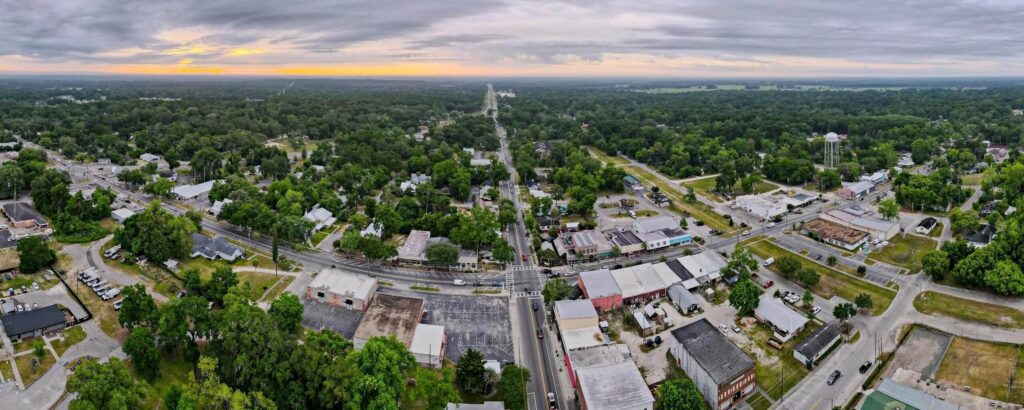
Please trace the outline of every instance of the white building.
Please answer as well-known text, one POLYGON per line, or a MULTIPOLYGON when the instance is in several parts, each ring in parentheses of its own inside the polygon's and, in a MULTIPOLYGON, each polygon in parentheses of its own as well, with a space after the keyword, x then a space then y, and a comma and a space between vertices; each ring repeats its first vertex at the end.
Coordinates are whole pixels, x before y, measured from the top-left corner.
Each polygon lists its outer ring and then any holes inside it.
POLYGON ((888 221, 877 218, 870 215, 864 210, 857 208, 848 208, 846 209, 838 209, 825 212, 820 215, 821 219, 835 223, 858 230, 866 232, 872 237, 876 239, 888 240, 899 233, 900 227, 898 221, 888 221))
POLYGON ((334 269, 323 269, 313 280, 307 288, 306 293, 307 298, 359 311, 364 311, 372 300, 378 287, 377 280, 366 275, 350 273, 334 269))
POLYGON ((760 302, 754 312, 754 316, 759 320, 772 328, 774 332, 774 337, 783 342, 787 341, 804 329, 808 321, 807 317, 797 312, 785 305, 783 301, 770 295, 766 295, 761 298, 760 302))
POLYGON ((124 224, 125 220, 135 215, 136 213, 130 209, 126 208, 121 208, 111 212, 111 217, 119 223, 124 224))
POLYGON ((657 217, 638 219, 633 222, 632 227, 634 232, 638 235, 642 235, 647 233, 664 229, 679 228, 679 221, 669 216, 657 216, 657 217))
POLYGON ((360 235, 365 238, 371 236, 381 238, 383 233, 383 225, 379 222, 373 221, 360 231, 360 235))
POLYGON ((402 246, 398 247, 397 251, 399 260, 414 262, 422 262, 426 260, 425 254, 430 236, 430 231, 416 230, 411 230, 402 246))
POLYGON ((771 219, 785 214, 789 211, 785 203, 770 201, 759 195, 746 195, 737 197, 734 202, 735 206, 745 211, 758 218, 766 220, 771 219))
POLYGON ((211 180, 200 184, 192 185, 179 185, 173 188, 171 192, 178 200, 191 200, 203 195, 208 194, 216 181, 211 180))
POLYGON ((698 254, 685 256, 677 259, 682 270, 686 274, 691 277, 682 281, 682 284, 689 290, 696 288, 705 283, 715 281, 721 277, 721 270, 729 263, 721 255, 713 251, 709 250, 698 254))
POLYGON ((417 363, 423 366, 433 368, 441 368, 443 362, 446 345, 446 341, 445 326, 426 324, 416 324, 416 326, 409 350, 416 359, 417 363))
POLYGON ((337 220, 330 211, 323 208, 318 204, 309 211, 304 214, 303 218, 314 223, 315 225, 313 229, 314 231, 318 231, 326 227, 332 226, 337 220))

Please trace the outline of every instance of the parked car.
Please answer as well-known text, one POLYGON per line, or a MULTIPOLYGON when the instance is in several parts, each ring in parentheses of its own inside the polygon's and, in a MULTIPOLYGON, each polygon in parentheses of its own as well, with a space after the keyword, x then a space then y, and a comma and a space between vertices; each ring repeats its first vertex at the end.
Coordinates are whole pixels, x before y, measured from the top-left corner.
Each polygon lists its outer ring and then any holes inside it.
POLYGON ((859 367, 859 372, 862 374, 866 373, 871 367, 873 364, 873 362, 869 360, 869 361, 862 362, 864 363, 859 367))
POLYGON ((832 385, 841 377, 841 373, 839 370, 835 370, 828 376, 827 383, 828 385, 832 385))
POLYGON ((817 315, 821 310, 821 308, 816 306, 814 306, 811 311, 813 315, 814 314, 817 315))
POLYGON ((33 290, 37 290, 36 291, 40 290, 40 289, 39 285, 35 282, 32 282, 31 286, 33 290))
POLYGON ((456 279, 453 281, 453 285, 458 286, 465 286, 466 284, 466 282, 464 280, 460 279, 456 279))
POLYGON ((741 329, 738 326, 734 325, 731 328, 734 333, 740 333, 741 329))
POLYGON ((728 326, 727 325, 723 323, 724 324, 720 324, 719 327, 723 332, 727 332, 728 328, 728 326))
POLYGON ((767 267, 771 265, 775 262, 775 259, 772 257, 768 257, 770 258, 765 259, 762 264, 765 267, 767 267))
POLYGON ((491 286, 496 287, 500 287, 502 286, 501 282, 496 280, 491 283, 491 286))
POLYGON ((545 268, 541 271, 543 274, 550 275, 552 274, 552 270, 549 268, 545 268))
POLYGON ((8 225, 4 224, 0 224, 0 229, 8 229, 8 225))
POLYGON ((537 311, 539 308, 539 306, 537 302, 533 302, 532 305, 532 307, 533 311, 537 311))
POLYGON ((555 396, 553 392, 548 392, 547 395, 550 409, 555 409, 557 408, 557 404, 555 398, 555 396))
POLYGON ((109 300, 119 295, 121 290, 120 288, 112 288, 103 294, 103 296, 101 297, 103 301, 109 300))

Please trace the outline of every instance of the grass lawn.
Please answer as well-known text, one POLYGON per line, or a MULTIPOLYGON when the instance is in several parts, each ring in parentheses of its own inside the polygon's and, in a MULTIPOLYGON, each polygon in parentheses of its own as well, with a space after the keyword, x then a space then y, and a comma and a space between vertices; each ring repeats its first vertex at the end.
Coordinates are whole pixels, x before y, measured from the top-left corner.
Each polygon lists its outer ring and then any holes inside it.
POLYGON ((62 356, 66 350, 84 340, 86 336, 84 329, 80 326, 74 326, 63 331, 64 335, 64 340, 54 340, 50 343, 58 355, 58 356, 62 356))
MULTIPOLYGON (((240 287, 244 288, 247 282, 251 285, 249 288, 249 295, 251 300, 258 301, 263 297, 264 293, 280 278, 271 273, 267 273, 246 271, 247 272, 236 272, 238 282, 240 287)), ((180 273, 192 269, 198 270, 203 281, 208 281, 212 275, 213 271, 220 267, 232 266, 220 260, 212 261, 203 258, 192 258, 182 262, 179 266, 180 273)), ((243 261, 235 262, 234 266, 244 267, 249 266, 243 261)), ((273 264, 268 265, 272 268, 273 264)))
POLYGON ((4 270, 14 268, 19 266, 20 261, 16 247, 10 247, 8 248, 0 249, 0 270, 4 270))
POLYGON ((934 226, 931 232, 929 232, 929 237, 934 238, 939 238, 941 235, 943 231, 944 227, 943 223, 939 222, 934 226))
POLYGON ((625 165, 630 163, 627 159, 617 156, 612 156, 607 154, 601 150, 593 147, 587 147, 587 149, 591 155, 603 162, 612 164, 617 165, 625 165))
POLYGON ((33 383, 41 377, 54 365, 56 361, 51 354, 47 351, 46 355, 41 359, 39 367, 33 370, 31 364, 33 356, 32 354, 20 356, 15 359, 19 373, 26 389, 33 383))
POLYGON ((723 232, 722 237, 728 237, 733 236, 739 233, 740 229, 729 226, 729 221, 721 215, 715 212, 705 204, 698 202, 689 202, 685 200, 684 194, 675 187, 667 183, 654 175, 639 167, 633 166, 625 166, 623 169, 640 180, 646 185, 654 185, 660 187, 662 193, 669 197, 673 202, 671 209, 681 213, 686 213, 695 218, 702 221, 711 228, 723 232))
MULTIPOLYGON (((192 366, 183 358, 161 351, 160 365, 157 377, 152 382, 148 382, 149 386, 143 399, 143 408, 155 409, 161 405, 165 394, 169 390, 171 385, 176 384, 182 387, 189 381, 189 376, 192 371, 192 366)), ((138 375, 133 366, 129 365, 129 370, 137 380, 144 380, 138 375)))
POLYGON ((972 300, 932 291, 925 291, 918 295, 913 302, 915 309, 925 314, 951 317, 957 319, 1006 328, 1024 328, 1024 312, 1010 307, 972 300))
MULTIPOLYGON (((11 288, 19 288, 23 286, 31 290, 31 284, 34 282, 38 284, 44 290, 52 287, 59 283, 58 279, 55 277, 48 281, 43 280, 43 271, 32 274, 19 274, 12 279, 7 281, 0 282, 0 291, 6 291, 11 288)), ((49 272, 48 268, 45 272, 49 272)))
MULTIPOLYGON (((770 241, 758 241, 746 247, 763 258, 773 257, 777 260, 783 256, 795 256, 799 258, 803 267, 809 268, 820 274, 820 281, 809 289, 815 294, 827 299, 833 296, 838 296, 848 301, 853 302, 858 294, 863 293, 869 294, 874 302, 871 315, 876 316, 881 314, 888 308, 895 296, 896 292, 870 283, 828 267, 814 262, 804 257, 789 251, 776 245, 770 241)), ((772 264, 769 269, 777 273, 778 264, 772 264)))
POLYGON ((983 174, 975 174, 965 175, 961 176, 961 184, 968 186, 980 186, 983 178, 983 174))
POLYGON ((869 257, 882 262, 908 269, 910 273, 915 273, 921 270, 921 261, 925 253, 936 248, 937 242, 932 239, 910 234, 898 235, 889 240, 889 244, 883 248, 870 253, 869 257))
POLYGON ((764 355, 761 356, 755 353, 756 349, 748 344, 740 346, 755 359, 755 371, 757 383, 770 397, 777 399, 797 385, 809 372, 800 362, 793 357, 792 350, 804 336, 809 335, 814 329, 815 325, 808 323, 807 328, 802 332, 801 337, 796 337, 783 344, 783 349, 778 350, 768 345, 768 341, 772 336, 772 331, 765 325, 759 323, 752 327, 744 327, 742 331, 764 355))
POLYGON ((766 410, 770 408, 772 404, 772 402, 762 394, 758 391, 754 391, 747 399, 746 402, 752 409, 757 410, 766 410))
POLYGON ((1018 356, 1013 385, 1010 394, 1009 402, 1014 403, 1024 403, 1024 360, 1020 360, 1020 351, 1018 351, 1018 356))
POLYGON ((312 235, 311 242, 314 246, 318 246, 320 242, 326 238, 331 232, 327 230, 322 230, 317 232, 312 235))
MULTIPOLYGON (((726 199, 714 192, 716 185, 716 176, 692 180, 682 183, 682 185, 693 188, 696 193, 706 197, 716 202, 724 203, 726 199)), ((778 185, 769 182, 761 181, 755 184, 753 194, 760 194, 772 191, 778 188, 778 185)), ((740 181, 736 181, 732 191, 737 194, 743 193, 740 181)))
POLYGON ((272 301, 278 297, 295 279, 293 276, 281 276, 280 280, 274 284, 271 288, 269 292, 265 293, 263 300, 272 301))
MULTIPOLYGON (((147 283, 152 285, 152 289, 156 292, 168 297, 174 297, 177 292, 182 286, 181 280, 162 268, 149 264, 144 265, 123 263, 123 256, 115 259, 110 259, 104 258, 104 262, 109 266, 119 270, 126 274, 140 276, 148 279, 147 283)), ((114 241, 109 241, 100 248, 99 252, 102 254, 108 249, 115 245, 114 241)))
POLYGON ((962 386, 971 386, 971 393, 998 400, 1005 400, 1007 391, 1007 386, 1011 376, 1016 370, 1012 359, 1016 354, 1018 349, 1017 345, 980 341, 960 337, 956 337, 951 344, 936 374, 937 379, 953 383, 962 386))
POLYGON ((14 371, 11 364, 9 360, 3 360, 0 364, 0 377, 2 377, 4 381, 8 381, 15 380, 14 371))

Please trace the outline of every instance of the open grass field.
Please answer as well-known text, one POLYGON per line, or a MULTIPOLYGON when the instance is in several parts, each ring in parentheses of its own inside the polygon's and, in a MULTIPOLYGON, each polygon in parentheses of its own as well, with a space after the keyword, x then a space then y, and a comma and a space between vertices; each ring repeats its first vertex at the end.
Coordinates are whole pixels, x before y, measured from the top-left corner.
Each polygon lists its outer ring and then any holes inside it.
MULTIPOLYGON (((681 183, 684 186, 691 187, 698 194, 717 202, 723 203, 726 199, 714 192, 716 179, 715 177, 708 177, 681 183)), ((769 182, 762 181, 755 184, 753 188, 754 190, 753 194, 760 194, 772 191, 779 188, 778 186, 769 182)), ((738 194, 742 192, 740 183, 738 180, 732 190, 738 194)))
POLYGON ((272 301, 278 297, 294 280, 296 278, 292 276, 281 276, 279 280, 273 284, 271 288, 264 295, 262 300, 267 301, 272 301))
POLYGON ((587 147, 587 149, 591 155, 603 162, 612 164, 617 165, 625 165, 630 163, 627 159, 621 157, 609 155, 601 150, 593 147, 587 147))
POLYGON ((50 343, 59 356, 63 356, 64 352, 71 347, 79 343, 85 339, 86 334, 82 326, 74 326, 63 331, 64 335, 64 340, 55 340, 50 343))
POLYGON ((737 228, 729 226, 729 221, 721 215, 715 212, 704 203, 686 201, 684 193, 680 192, 678 188, 667 183, 654 175, 639 167, 635 166, 626 166, 622 168, 628 173, 634 176, 646 185, 651 186, 652 185, 660 187, 662 193, 669 197, 673 202, 671 209, 681 213, 686 213, 695 218, 704 222, 708 227, 724 232, 722 236, 727 237, 734 236, 741 231, 737 228))
MULTIPOLYGON (((83 303, 93 315, 94 319, 102 331, 109 336, 118 340, 123 341, 127 339, 128 331, 120 326, 118 319, 118 312, 114 310, 112 304, 113 300, 109 301, 104 301, 93 292, 83 287, 75 293, 79 296, 83 303)), ((69 282, 73 290, 76 285, 69 282)), ((75 283, 80 283, 75 279, 69 279, 75 281, 75 283)))
POLYGON ((15 247, 10 247, 8 248, 0 249, 0 270, 4 270, 14 268, 19 266, 20 260, 17 251, 15 247))
POLYGON ((31 364, 33 356, 32 354, 25 355, 14 358, 21 378, 26 389, 33 383, 41 377, 54 365, 56 361, 52 355, 47 351, 43 358, 40 361, 39 367, 34 369, 31 364))
POLYGON ((1010 307, 972 300, 932 291, 925 291, 918 295, 913 302, 915 309, 924 314, 944 316, 962 320, 1000 327, 1017 329, 1024 328, 1024 312, 1010 307))
POLYGON ((937 244, 935 240, 928 238, 910 234, 898 235, 889 240, 889 245, 879 250, 871 252, 869 257, 879 261, 907 269, 911 273, 915 273, 921 270, 921 262, 925 253, 936 248, 937 244))
MULTIPOLYGON (((867 282, 814 262, 809 259, 780 247, 768 240, 763 240, 747 244, 747 248, 763 258, 772 257, 778 259, 784 256, 797 256, 804 267, 812 269, 820 275, 820 281, 809 289, 815 294, 827 299, 836 296, 852 302, 858 294, 863 293, 869 294, 874 302, 871 312, 873 316, 882 315, 895 297, 896 292, 867 282)), ((777 263, 768 268, 777 273, 777 263)))
MULTIPOLYGON (((244 271, 242 272, 236 272, 239 287, 245 288, 247 283, 251 300, 258 301, 262 298, 265 292, 281 278, 271 273, 244 271)), ((211 261, 204 258, 193 258, 183 262, 179 265, 181 273, 190 269, 195 269, 199 271, 201 277, 204 282, 209 280, 215 270, 219 267, 228 267, 232 266, 220 261, 211 261)), ((248 266, 243 262, 236 262, 234 266, 248 266)), ((269 268, 274 267, 271 262, 269 268)), ((268 267, 267 265, 260 265, 264 267, 268 267)))
POLYGON ((1020 354, 1022 353, 1019 347, 1017 364, 1015 370, 1014 381, 1010 391, 1009 402, 1014 403, 1024 403, 1024 360, 1020 360, 1020 354))
POLYGON ((1008 384, 1012 373, 1016 371, 1013 360, 1018 349, 1017 345, 974 340, 960 337, 956 337, 951 344, 936 374, 936 379, 956 384, 962 387, 967 386, 971 387, 971 393, 993 399, 1002 400, 1006 398, 1008 384))
POLYGON ((2 377, 4 381, 10 381, 15 380, 13 368, 9 360, 0 361, 0 377, 2 377))
POLYGON ((940 222, 935 225, 935 226, 929 234, 929 237, 934 238, 939 238, 942 234, 944 228, 944 224, 940 222))
MULTIPOLYGON (((751 327, 744 327, 742 332, 754 345, 745 344, 740 347, 755 359, 755 372, 758 386, 762 388, 771 398, 777 399, 797 385, 809 372, 802 364, 793 357, 792 350, 799 342, 802 337, 796 337, 786 342, 780 351, 768 345, 768 341, 772 336, 772 331, 765 325, 759 323, 751 327)), ((801 336, 807 336, 816 325, 808 324, 808 328, 804 330, 801 336)))
POLYGON ((980 186, 982 182, 983 178, 983 174, 973 174, 965 175, 961 176, 961 184, 967 186, 980 186))

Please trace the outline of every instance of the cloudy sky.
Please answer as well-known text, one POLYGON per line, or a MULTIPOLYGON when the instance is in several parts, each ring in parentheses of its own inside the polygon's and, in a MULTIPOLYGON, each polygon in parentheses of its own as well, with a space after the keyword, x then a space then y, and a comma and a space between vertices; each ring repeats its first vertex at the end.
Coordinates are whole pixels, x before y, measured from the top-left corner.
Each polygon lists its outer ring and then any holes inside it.
POLYGON ((1024 75, 1024 1, 899 0, 895 1, 829 0, 806 1, 724 0, 565 1, 407 0, 0 0, 0 73, 87 73, 370 76, 409 75, 446 76, 616 76, 735 77, 1024 75))

